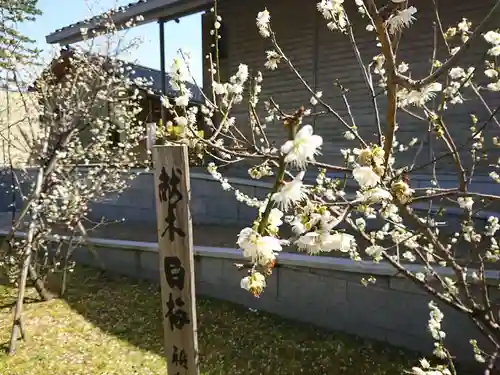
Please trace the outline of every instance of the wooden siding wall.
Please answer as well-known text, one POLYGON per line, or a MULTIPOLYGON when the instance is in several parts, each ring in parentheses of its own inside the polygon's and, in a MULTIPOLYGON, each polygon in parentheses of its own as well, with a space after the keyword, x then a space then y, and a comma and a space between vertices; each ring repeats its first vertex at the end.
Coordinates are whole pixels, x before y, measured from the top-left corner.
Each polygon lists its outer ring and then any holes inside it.
MULTIPOLYGON (((375 142, 377 138, 374 112, 370 97, 348 38, 340 33, 328 30, 326 21, 316 9, 317 0, 291 0, 287 1, 267 0, 242 1, 234 0, 221 0, 219 10, 225 30, 225 39, 228 55, 220 64, 226 78, 237 71, 239 63, 246 63, 254 75, 260 69, 264 75, 260 114, 264 118, 263 102, 271 95, 285 112, 292 113, 302 104, 309 106, 310 94, 298 80, 295 74, 282 62, 276 71, 268 71, 264 66, 266 50, 272 49, 271 42, 259 36, 255 23, 257 13, 266 7, 270 11, 272 27, 282 48, 311 87, 323 91, 323 97, 347 123, 351 122, 339 90, 334 84, 337 80, 349 90, 347 96, 357 126, 365 139, 375 142)), ((413 26, 405 31, 400 45, 399 60, 410 64, 414 78, 420 78, 429 73, 434 40, 432 23, 434 18, 430 0, 418 1, 417 20, 413 26)), ((354 142, 346 141, 343 137, 345 127, 329 113, 307 120, 325 140, 321 161, 332 163, 342 163, 341 148, 355 147, 354 142)), ((488 13, 495 0, 485 0, 471 2, 464 0, 440 0, 440 15, 445 29, 458 23, 465 16, 473 22, 473 27, 488 13)), ((467 105, 457 105, 446 112, 445 120, 458 145, 463 144, 470 135, 470 113, 474 113, 481 121, 490 117, 478 100, 468 96, 467 105)), ((365 66, 379 53, 375 40, 375 34, 367 32, 365 28, 367 22, 355 11, 354 2, 346 2, 349 16, 354 25, 354 32, 365 66)), ((398 118, 400 130, 397 135, 399 141, 406 143, 414 137, 425 140, 425 145, 418 157, 418 164, 425 164, 429 160, 427 124, 400 112, 398 118)), ((483 59, 486 44, 481 40, 467 58, 460 61, 459 66, 466 67, 474 64, 478 68, 477 75, 485 83, 483 59)), ((206 13, 203 18, 204 57, 210 50, 211 38, 209 32, 212 24, 211 13, 206 13)), ((285 137, 281 123, 268 124, 268 133, 279 146, 285 137)), ((233 109, 242 130, 248 130, 248 117, 246 105, 239 105, 233 109)), ((452 160, 449 156, 438 163, 438 170, 455 174, 452 160)), ((414 159, 415 150, 398 155, 398 166, 409 164, 414 159)), ((378 98, 382 128, 385 128, 385 97, 382 93, 378 98)), ((437 156, 446 151, 443 142, 432 137, 432 147, 437 156)), ((499 129, 493 124, 485 133, 490 141, 492 135, 500 135, 499 129)), ((500 104, 500 94, 486 96, 489 103, 500 104)), ((444 62, 443 43, 439 40, 437 58, 444 62)), ((204 87, 209 89, 208 64, 204 70, 204 87)), ((490 151, 490 160, 496 160, 499 154, 490 151)), ((500 27, 500 14, 492 26, 500 27)), ((469 146, 463 149, 463 155, 470 154, 469 146)))

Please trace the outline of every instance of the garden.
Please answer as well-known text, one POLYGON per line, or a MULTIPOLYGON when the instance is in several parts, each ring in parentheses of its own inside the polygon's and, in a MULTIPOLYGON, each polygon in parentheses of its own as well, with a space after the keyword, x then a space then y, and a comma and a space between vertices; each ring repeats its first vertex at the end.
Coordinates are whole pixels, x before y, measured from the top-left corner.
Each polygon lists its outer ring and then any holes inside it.
MULTIPOLYGON (((103 374, 112 375, 131 374, 142 375, 166 373, 166 362, 163 352, 163 334, 160 290, 159 285, 111 275, 101 275, 96 269, 79 267, 71 276, 67 293, 64 298, 41 303, 36 293, 30 289, 26 297, 25 315, 27 340, 19 343, 16 355, 9 358, 5 352, 0 353, 0 373, 6 375, 71 374, 87 375, 103 374)), ((400 374, 418 359, 418 355, 385 344, 338 333, 333 333, 226 302, 202 297, 198 299, 197 310, 202 375, 231 374, 259 375, 266 374, 286 375, 299 374, 349 375, 400 374)), ((0 343, 5 350, 10 336, 12 311, 16 298, 15 290, 0 284, 0 343)), ((59 290, 56 281, 52 288, 59 290)))

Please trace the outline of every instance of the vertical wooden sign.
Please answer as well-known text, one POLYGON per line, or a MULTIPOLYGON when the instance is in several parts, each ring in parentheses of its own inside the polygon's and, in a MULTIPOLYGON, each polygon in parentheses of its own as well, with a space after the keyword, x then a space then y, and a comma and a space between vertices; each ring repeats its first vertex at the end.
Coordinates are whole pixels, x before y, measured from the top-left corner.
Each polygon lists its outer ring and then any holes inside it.
POLYGON ((155 171, 155 183, 156 205, 161 283, 161 294, 163 310, 164 340, 165 355, 168 363, 167 368, 168 375, 199 375, 196 309, 192 227, 189 207, 190 199, 190 187, 188 157, 188 148, 184 145, 153 146, 153 156, 155 171))

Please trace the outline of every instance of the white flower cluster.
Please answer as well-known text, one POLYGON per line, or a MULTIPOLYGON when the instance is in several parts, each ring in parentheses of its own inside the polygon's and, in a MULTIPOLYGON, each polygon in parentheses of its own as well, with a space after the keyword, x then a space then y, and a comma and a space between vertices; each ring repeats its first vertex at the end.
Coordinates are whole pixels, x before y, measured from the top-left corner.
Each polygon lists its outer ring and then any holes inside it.
MULTIPOLYGON (((323 252, 339 251, 342 252, 350 252, 356 250, 356 242, 354 236, 346 233, 336 231, 331 232, 341 221, 337 218, 333 217, 329 211, 324 211, 323 213, 307 212, 306 209, 302 217, 309 214, 309 219, 306 223, 308 227, 316 227, 316 231, 308 232, 300 236, 296 242, 297 247, 313 255, 323 252)), ((294 232, 303 233, 307 226, 300 222, 301 218, 299 215, 292 224, 294 232)))
MULTIPOLYGON (((59 230, 82 235, 82 223, 89 212, 89 202, 101 199, 110 193, 120 193, 128 184, 125 173, 130 175, 130 180, 136 176, 129 171, 145 162, 137 150, 144 137, 143 123, 136 118, 140 110, 139 99, 148 89, 147 82, 132 81, 128 76, 129 66, 118 60, 93 54, 76 48, 62 52, 55 62, 66 63, 69 67, 63 80, 55 80, 52 73, 46 72, 37 79, 37 91, 33 94, 39 105, 33 109, 40 120, 37 124, 38 128, 33 133, 32 157, 37 166, 42 166, 28 195, 33 200, 30 209, 30 226, 35 228, 32 245, 38 261, 45 265, 39 271, 49 273, 62 267, 71 267, 72 262, 63 261, 67 254, 59 249, 49 257, 47 242, 48 235, 59 230)), ((20 244, 15 250, 22 254, 27 242, 20 244)), ((28 175, 27 180, 34 178, 28 175)))
POLYGON ((261 208, 265 202, 263 202, 254 197, 250 197, 232 186, 226 178, 225 179, 219 171, 218 173, 215 163, 211 162, 207 167, 207 171, 211 174, 214 179, 220 182, 223 190, 228 191, 232 190, 234 193, 237 200, 238 201, 245 204, 250 207, 254 207, 261 208))
POLYGON ((474 202, 473 198, 469 197, 459 197, 457 200, 460 207, 460 208, 464 209, 471 212, 474 202))
MULTIPOLYGON (((493 61, 487 61, 486 64, 487 67, 484 73, 491 81, 487 86, 490 91, 500 92, 500 77, 499 75, 500 71, 500 67, 497 62, 497 60, 493 61)), ((500 56, 500 31, 489 31, 484 34, 484 38, 492 47, 488 51, 489 55, 495 58, 500 56)))
POLYGON ((420 360, 420 366, 414 366, 412 369, 412 373, 415 375, 452 375, 452 373, 447 367, 442 365, 434 366, 434 367, 424 358, 420 360))
POLYGON ((410 26, 416 18, 415 19, 414 15, 418 10, 413 6, 411 6, 392 15, 386 22, 389 32, 393 34, 401 30, 402 28, 410 26))
POLYGON ((189 73, 186 65, 179 57, 175 57, 170 67, 169 75, 170 77, 169 83, 173 90, 174 90, 180 93, 175 99, 175 105, 182 107, 187 107, 190 101, 192 94, 190 90, 186 87, 185 82, 189 77, 189 73))
MULTIPOLYGON (((437 342, 441 342, 446 336, 445 332, 441 328, 441 323, 444 316, 438 307, 435 302, 431 301, 429 303, 430 315, 428 324, 429 330, 433 338, 437 342)), ((443 356, 440 351, 438 357, 443 358, 443 356)))
POLYGON ((249 77, 248 66, 244 64, 239 64, 237 73, 231 77, 229 82, 225 83, 213 82, 213 88, 216 94, 217 95, 222 96, 222 100, 226 102, 226 103, 231 100, 236 104, 241 102, 243 98, 242 96, 244 89, 244 85, 247 81, 249 77))
POLYGON ((318 10, 328 22, 327 27, 331 30, 337 30, 345 33, 348 23, 347 15, 343 7, 344 0, 321 0, 317 5, 318 10))
MULTIPOLYGON (((500 228, 499 219, 492 217, 480 231, 471 216, 482 208, 489 197, 467 190, 477 163, 486 160, 485 126, 480 127, 481 114, 471 114, 470 145, 473 166, 461 165, 456 159, 462 156, 462 145, 458 150, 452 139, 456 131, 448 131, 444 113, 469 101, 469 93, 480 100, 484 90, 497 91, 499 71, 496 59, 499 40, 497 31, 486 32, 482 37, 489 44, 484 74, 490 81, 478 85, 478 66, 460 65, 453 55, 465 52, 473 32, 471 21, 464 18, 441 35, 441 27, 436 27, 437 36, 444 38, 448 62, 444 65, 436 59, 431 62, 429 74, 420 79, 415 77, 410 61, 402 61, 399 52, 400 33, 415 22, 417 9, 403 0, 394 0, 376 13, 370 2, 355 0, 357 10, 368 24, 366 28, 380 50, 365 67, 365 51, 356 48, 343 0, 320 0, 316 8, 328 22, 328 28, 346 34, 352 44, 364 79, 372 96, 376 125, 359 120, 351 111, 348 91, 338 81, 346 111, 329 105, 321 88, 311 87, 279 44, 267 8, 258 13, 255 22, 260 35, 268 40, 263 66, 273 72, 286 64, 308 90, 309 102, 298 108, 281 108, 272 96, 260 106, 263 76, 260 72, 251 80, 248 66, 240 63, 237 73, 226 82, 220 81, 218 61, 212 63, 212 95, 201 109, 205 122, 212 132, 204 141, 207 155, 227 166, 245 159, 251 179, 274 179, 271 190, 264 200, 249 197, 235 189, 211 162, 208 169, 224 190, 233 191, 239 201, 257 209, 255 221, 240 231, 236 243, 249 262, 243 267, 249 272, 241 281, 241 287, 258 297, 264 290, 281 252, 290 245, 313 256, 332 251, 357 261, 367 257, 375 262, 385 261, 408 271, 407 276, 418 284, 429 283, 438 276, 442 283, 441 297, 448 302, 462 292, 462 284, 451 278, 439 275, 438 267, 454 267, 455 253, 463 245, 484 248, 486 260, 500 260, 500 250, 495 235, 500 228), (433 144, 436 137, 458 169, 466 171, 458 189, 442 189, 435 174, 431 179, 432 188, 420 188, 410 180, 419 169, 419 156, 424 146, 433 144), (341 166, 327 164, 329 160, 319 160, 325 141, 307 119, 327 113, 332 114, 345 140, 339 150, 344 159, 341 166), (449 234, 441 229, 449 223, 440 219, 441 209, 435 214, 433 210, 445 201, 459 206, 464 212, 459 231, 449 234), (391 98, 394 122, 378 111, 378 94, 389 93, 390 88, 396 96, 391 98), (408 116, 423 121, 422 136, 406 138, 408 116), (401 165, 400 153, 408 151, 416 146, 413 162, 401 165), (232 113, 233 106, 245 102, 248 114, 243 120, 239 107, 232 113), (409 262, 424 265, 421 272, 409 271, 409 262), (278 141, 275 131, 281 128, 286 139, 278 141), (424 202, 429 207, 423 211, 418 206, 424 202), (314 184, 312 172, 319 167, 314 184), (393 49, 382 48, 388 42, 393 49), (267 129, 273 137, 267 138, 267 129)), ((433 301, 430 306, 429 329, 436 343, 433 353, 441 359, 450 356, 443 345, 442 313, 433 301)), ((412 371, 420 375, 451 374, 445 366, 433 366, 424 359, 412 371)), ((500 175, 494 171, 489 174, 496 182, 500 182, 500 175)), ((432 154, 436 164, 443 153, 432 154)), ((214 30, 218 30, 221 18, 216 18, 214 30)), ((493 146, 500 147, 500 141, 493 137, 493 146)))
POLYGON ((270 33, 270 23, 271 17, 269 11, 266 9, 258 13, 256 20, 257 27, 259 31, 259 32, 264 38, 268 38, 271 34, 270 33))
POLYGON ((495 57, 500 56, 500 32, 491 30, 484 34, 484 38, 488 43, 492 45, 492 47, 488 50, 488 54, 495 57))
POLYGON ((277 52, 273 50, 269 50, 271 51, 266 51, 267 59, 265 64, 264 65, 267 69, 271 70, 275 70, 278 66, 278 65, 281 61, 282 56, 277 52))
POLYGON ((442 92, 442 84, 438 82, 434 82, 423 88, 419 90, 409 90, 405 88, 399 90, 397 94, 398 98, 398 103, 399 107, 403 108, 412 105, 418 107, 422 107, 436 96, 438 92, 442 92))

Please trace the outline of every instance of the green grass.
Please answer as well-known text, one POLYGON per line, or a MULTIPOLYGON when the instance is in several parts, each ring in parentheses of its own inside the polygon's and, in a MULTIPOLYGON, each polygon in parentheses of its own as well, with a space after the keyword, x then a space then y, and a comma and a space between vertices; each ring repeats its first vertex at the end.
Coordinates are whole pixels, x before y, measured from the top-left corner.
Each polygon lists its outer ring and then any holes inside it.
MULTIPOLYGON (((100 375, 167 374, 163 353, 159 287, 146 282, 138 282, 122 277, 99 276, 93 269, 79 268, 72 276, 67 297, 43 303, 34 302, 35 294, 31 289, 26 299, 25 322, 29 336, 27 342, 19 341, 17 355, 9 358, 4 351, 10 335, 12 307, 6 307, 15 300, 14 291, 0 284, 0 343, 3 347, 0 356, 0 374, 5 375, 100 375)), ((285 320, 273 315, 252 311, 236 305, 211 299, 198 298, 198 318, 201 359, 201 374, 207 375, 318 374, 350 374, 354 375, 401 374, 417 357, 396 348, 346 335, 326 332, 312 327, 285 320)))

